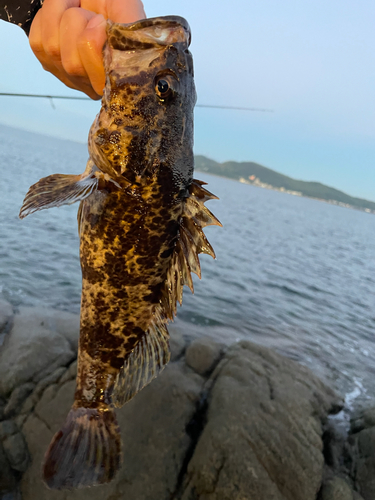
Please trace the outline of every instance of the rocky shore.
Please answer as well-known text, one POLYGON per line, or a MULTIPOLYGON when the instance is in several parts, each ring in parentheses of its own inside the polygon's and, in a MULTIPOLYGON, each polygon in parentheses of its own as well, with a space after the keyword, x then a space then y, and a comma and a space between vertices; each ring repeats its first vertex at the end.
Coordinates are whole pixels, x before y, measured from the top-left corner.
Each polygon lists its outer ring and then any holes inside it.
POLYGON ((21 307, 16 315, 8 302, 0 300, 0 353, 0 499, 7 500, 235 500, 375 500, 375 407, 352 414, 349 432, 340 418, 343 399, 305 367, 266 348, 247 341, 229 344, 209 337, 198 337, 171 325, 172 361, 160 376, 117 412, 123 440, 123 466, 113 482, 107 485, 74 491, 50 491, 41 482, 41 462, 52 435, 60 428, 68 412, 74 396, 79 319, 77 315, 48 309, 21 307))

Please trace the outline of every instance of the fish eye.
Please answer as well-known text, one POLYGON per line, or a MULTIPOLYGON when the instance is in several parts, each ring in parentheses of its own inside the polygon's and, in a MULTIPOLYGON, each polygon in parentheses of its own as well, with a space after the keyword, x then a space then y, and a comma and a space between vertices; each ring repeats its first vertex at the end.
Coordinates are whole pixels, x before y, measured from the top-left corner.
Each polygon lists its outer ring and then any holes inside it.
POLYGON ((161 101, 165 101, 166 99, 171 97, 174 93, 178 84, 177 80, 173 76, 169 74, 162 74, 157 76, 155 80, 155 92, 161 101))
POLYGON ((168 93, 170 89, 169 83, 165 80, 164 79, 160 79, 157 83, 157 93, 162 97, 166 96, 168 93))

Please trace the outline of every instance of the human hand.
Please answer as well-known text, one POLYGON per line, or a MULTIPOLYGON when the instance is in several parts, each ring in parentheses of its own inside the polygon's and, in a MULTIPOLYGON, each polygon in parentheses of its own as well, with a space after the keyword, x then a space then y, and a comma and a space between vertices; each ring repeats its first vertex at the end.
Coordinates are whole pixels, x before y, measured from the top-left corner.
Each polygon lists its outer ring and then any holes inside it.
POLYGON ((69 87, 83 92, 93 99, 100 99, 105 83, 105 75, 102 57, 102 49, 106 39, 106 18, 114 22, 129 23, 146 17, 141 0, 44 0, 43 6, 37 13, 31 25, 29 40, 31 48, 45 70, 50 72, 58 78, 69 87))

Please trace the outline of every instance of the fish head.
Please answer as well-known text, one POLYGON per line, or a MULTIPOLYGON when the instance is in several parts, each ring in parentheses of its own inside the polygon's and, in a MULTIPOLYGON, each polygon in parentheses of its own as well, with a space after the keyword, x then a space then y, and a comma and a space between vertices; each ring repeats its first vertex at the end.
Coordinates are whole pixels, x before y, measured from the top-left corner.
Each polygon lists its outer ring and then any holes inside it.
POLYGON ((175 15, 148 19, 129 24, 107 23, 107 41, 104 48, 104 64, 106 75, 106 81, 101 110, 91 129, 89 137, 89 152, 97 167, 111 176, 117 178, 121 177, 131 183, 147 183, 150 178, 161 172, 173 180, 174 184, 186 185, 192 179, 193 165, 193 110, 196 100, 196 93, 194 84, 192 56, 188 49, 191 38, 190 29, 186 20, 175 15))

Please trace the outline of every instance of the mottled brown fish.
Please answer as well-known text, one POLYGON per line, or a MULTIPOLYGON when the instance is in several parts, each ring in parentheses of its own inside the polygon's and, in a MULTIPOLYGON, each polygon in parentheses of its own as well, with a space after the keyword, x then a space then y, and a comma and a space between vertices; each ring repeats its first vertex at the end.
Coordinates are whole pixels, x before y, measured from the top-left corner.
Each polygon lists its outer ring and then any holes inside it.
POLYGON ((127 402, 162 370, 170 358, 167 323, 176 313, 176 301, 181 303, 183 284, 193 289, 191 271, 200 276, 199 252, 215 255, 201 228, 209 224, 221 224, 204 205, 205 201, 216 198, 203 187, 204 183, 193 179, 193 110, 196 98, 193 76, 193 63, 188 47, 190 43, 190 29, 187 21, 175 15, 145 20, 126 25, 108 22, 104 59, 106 83, 101 110, 91 128, 89 136, 89 159, 83 175, 52 175, 41 180, 29 189, 20 213, 21 218, 37 210, 81 201, 78 214, 82 276, 82 292, 77 384, 74 403, 63 427, 54 437, 46 454, 43 472, 46 484, 51 488, 74 488, 109 482, 121 465, 121 439, 114 409, 127 402))

